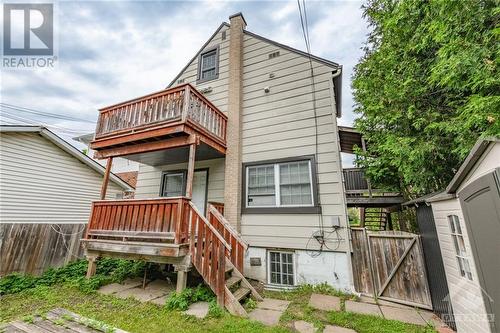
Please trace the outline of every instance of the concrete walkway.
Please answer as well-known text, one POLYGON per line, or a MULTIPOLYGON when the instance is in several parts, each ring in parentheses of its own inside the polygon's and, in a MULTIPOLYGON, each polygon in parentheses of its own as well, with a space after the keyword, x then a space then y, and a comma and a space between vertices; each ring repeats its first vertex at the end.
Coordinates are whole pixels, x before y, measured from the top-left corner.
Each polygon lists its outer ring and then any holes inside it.
MULTIPOLYGON (((376 303, 374 299, 366 297, 361 297, 360 301, 345 300, 345 311, 368 315, 378 316, 387 319, 400 321, 406 323, 424 326, 428 324, 438 328, 447 326, 432 312, 414 308, 409 306, 399 304, 381 300, 376 303)), ((316 294, 312 294, 309 302, 309 306, 324 311, 340 311, 340 298, 333 296, 316 294)), ((332 328, 331 332, 335 332, 332 328)))
POLYGON ((266 298, 262 302, 258 302, 256 309, 249 313, 249 318, 260 322, 267 326, 272 326, 278 324, 279 320, 281 316, 286 310, 290 302, 282 300, 266 298))
POLYGON ((133 298, 141 302, 151 302, 160 305, 164 305, 167 298, 170 294, 175 291, 175 285, 172 284, 164 280, 157 280, 148 282, 143 290, 142 288, 143 280, 139 278, 125 280, 121 283, 114 283, 101 287, 98 291, 100 294, 111 295, 121 298, 133 298))

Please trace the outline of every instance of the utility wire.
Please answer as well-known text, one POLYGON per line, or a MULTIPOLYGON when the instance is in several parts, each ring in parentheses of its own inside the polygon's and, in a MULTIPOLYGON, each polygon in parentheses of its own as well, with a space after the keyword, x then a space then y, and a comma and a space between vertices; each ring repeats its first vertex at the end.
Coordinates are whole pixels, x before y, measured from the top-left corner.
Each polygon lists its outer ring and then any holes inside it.
POLYGON ((38 110, 19 106, 14 105, 5 103, 0 103, 0 107, 13 110, 19 112, 32 114, 44 117, 53 118, 64 120, 89 123, 95 124, 95 121, 66 115, 52 113, 38 110))

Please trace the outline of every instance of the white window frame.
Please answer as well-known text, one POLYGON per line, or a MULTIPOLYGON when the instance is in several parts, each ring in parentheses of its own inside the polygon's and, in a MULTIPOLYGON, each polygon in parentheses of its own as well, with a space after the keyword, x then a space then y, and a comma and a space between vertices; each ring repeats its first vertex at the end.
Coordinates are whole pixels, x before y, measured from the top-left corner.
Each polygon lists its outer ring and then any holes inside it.
POLYGON ((450 233, 452 240, 454 250, 460 276, 467 279, 471 281, 473 280, 471 267, 469 258, 467 252, 465 240, 463 233, 463 229, 458 216, 453 214, 447 216, 448 224, 450 229, 450 233), (463 243, 464 248, 463 253, 459 253, 460 241, 461 238, 463 243), (459 228, 460 234, 458 231, 459 228))
POLYGON ((271 286, 284 287, 293 287, 297 285, 297 274, 296 259, 295 252, 293 251, 282 250, 268 249, 267 252, 267 284, 271 286), (291 254, 292 256, 293 281, 293 285, 287 284, 282 284, 272 283, 271 280, 271 252, 276 253, 280 253, 280 263, 281 261, 281 254, 291 254))
POLYGON ((312 170, 311 161, 310 159, 299 159, 295 161, 291 161, 271 163, 258 164, 246 166, 245 175, 246 180, 245 181, 245 208, 274 208, 297 207, 312 207, 315 205, 314 198, 314 191, 312 170), (309 179, 311 198, 311 204, 289 204, 283 205, 281 204, 280 181, 280 172, 279 167, 283 164, 295 163, 298 162, 308 162, 309 179), (255 206, 256 205, 248 206, 249 190, 248 191, 249 184, 249 169, 253 167, 264 167, 266 166, 274 166, 274 175, 275 197, 275 205, 267 205, 255 206))
MULTIPOLYGON (((200 83, 218 79, 219 73, 219 48, 220 47, 216 46, 201 53, 198 60, 198 78, 197 82, 200 83), (204 70, 202 67, 204 55, 205 56, 213 51, 215 55, 215 62, 214 69, 215 73, 213 77, 206 78, 202 78, 202 74, 204 70)), ((207 70, 206 68, 205 71, 207 70)))

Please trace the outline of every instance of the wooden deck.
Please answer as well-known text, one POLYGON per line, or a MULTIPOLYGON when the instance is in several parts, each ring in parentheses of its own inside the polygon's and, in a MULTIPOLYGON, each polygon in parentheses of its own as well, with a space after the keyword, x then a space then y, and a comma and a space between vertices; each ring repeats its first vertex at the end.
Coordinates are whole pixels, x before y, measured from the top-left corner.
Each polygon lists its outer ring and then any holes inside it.
POLYGON ((344 187, 345 187, 347 205, 351 207, 391 207, 397 205, 399 205, 404 202, 404 198, 400 194, 372 188, 372 187, 368 179, 366 178, 364 170, 361 168, 343 168, 344 187))
POLYGON ((198 141, 206 144, 224 155, 226 148, 226 139, 227 117, 189 83, 174 88, 168 89, 124 102, 101 109, 96 128, 95 140, 91 143, 91 148, 96 151, 95 158, 104 158, 130 155, 148 151, 155 151, 188 145, 198 141))
POLYGON ((126 331, 112 327, 101 322, 80 316, 64 309, 57 308, 50 311, 42 318, 41 316, 34 316, 32 321, 16 321, 6 324, 0 326, 0 332, 11 333, 87 333, 102 333, 106 332, 127 333, 126 331))

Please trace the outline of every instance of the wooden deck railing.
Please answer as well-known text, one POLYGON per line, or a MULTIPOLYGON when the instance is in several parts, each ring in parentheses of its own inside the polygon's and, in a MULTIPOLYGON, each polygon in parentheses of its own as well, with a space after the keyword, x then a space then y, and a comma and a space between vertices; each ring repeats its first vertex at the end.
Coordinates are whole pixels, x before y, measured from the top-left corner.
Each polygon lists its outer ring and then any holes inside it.
POLYGON ((356 191, 365 192, 369 190, 369 185, 365 176, 365 171, 361 168, 347 168, 343 170, 344 179, 345 185, 345 191, 350 192, 356 191))
POLYGON ((218 209, 214 205, 208 204, 208 220, 214 227, 224 239, 229 245, 230 243, 232 249, 228 256, 231 261, 236 268, 243 274, 243 260, 244 254, 247 248, 247 244, 243 240, 237 233, 235 230, 224 217, 218 209))
POLYGON ((230 256, 232 251, 232 247, 221 235, 207 219, 198 211, 192 202, 189 202, 190 212, 190 251, 192 263, 216 295, 218 304, 224 308, 225 302, 225 273, 226 257, 230 256))
POLYGON ((177 123, 187 123, 205 132, 220 141, 225 142, 226 136, 227 117, 190 84, 186 84, 151 94, 101 109, 96 128, 95 140, 115 135, 144 130, 148 128, 177 123))
MULTIPOLYGON (((213 202, 208 202, 208 205, 210 205, 214 206, 217 210, 218 211, 223 215, 224 213, 224 203, 216 202, 215 202, 211 201, 213 202)), ((207 210, 207 215, 208 217, 209 210, 207 210)))
POLYGON ((93 201, 91 214, 85 239, 116 239, 123 240, 138 239, 159 242, 170 240, 174 240, 176 244, 188 243, 188 231, 189 226, 187 213, 189 200, 183 197, 175 198, 164 198, 141 200, 134 199, 128 200, 111 200, 93 201))

